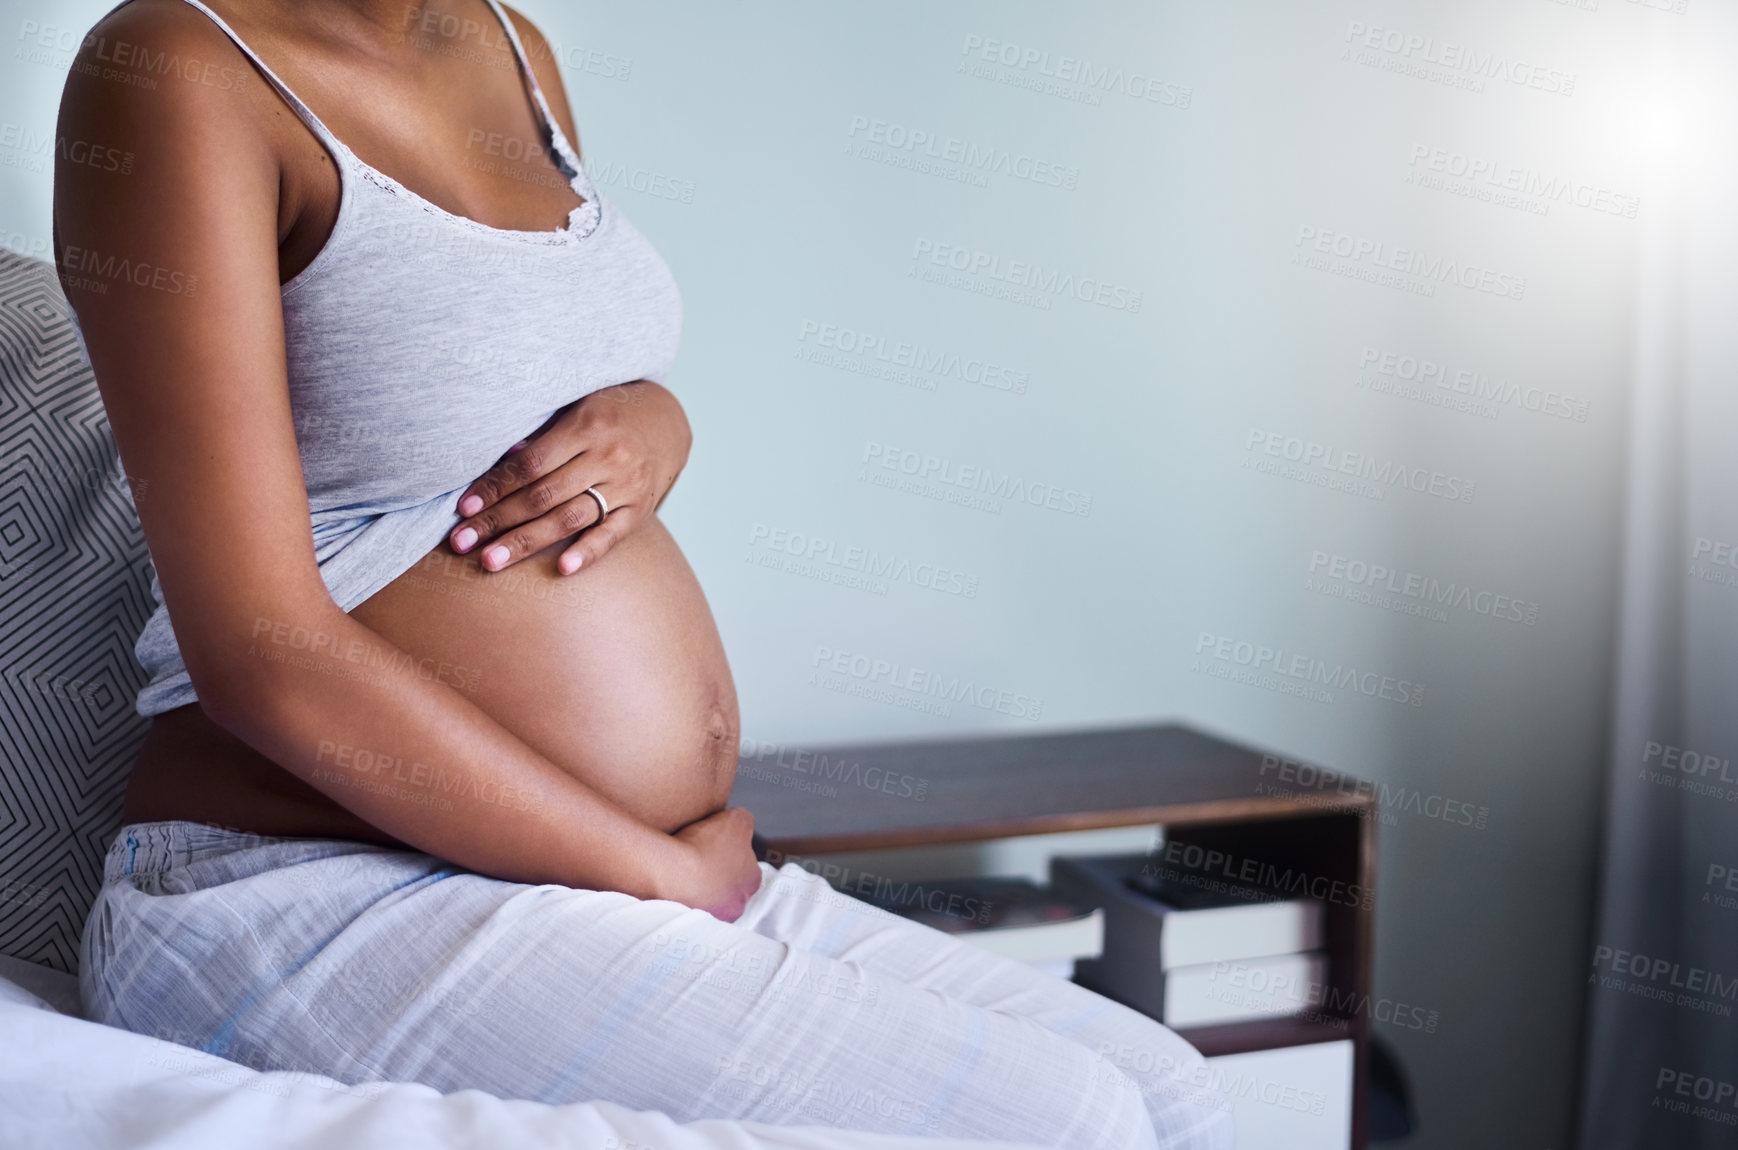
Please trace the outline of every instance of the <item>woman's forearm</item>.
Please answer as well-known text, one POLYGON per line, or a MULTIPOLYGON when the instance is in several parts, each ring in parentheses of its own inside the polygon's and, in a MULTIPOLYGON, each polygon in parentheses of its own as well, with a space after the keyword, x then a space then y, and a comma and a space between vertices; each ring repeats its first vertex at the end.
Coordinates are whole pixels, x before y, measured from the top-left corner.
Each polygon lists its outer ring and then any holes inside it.
POLYGON ((423 663, 334 607, 257 616, 229 653, 207 652, 203 662, 217 668, 196 682, 204 709, 237 737, 366 821, 405 843, 487 875, 517 881, 620 891, 640 897, 681 897, 688 852, 673 837, 648 827, 541 755, 479 709, 452 683, 457 671, 423 663))

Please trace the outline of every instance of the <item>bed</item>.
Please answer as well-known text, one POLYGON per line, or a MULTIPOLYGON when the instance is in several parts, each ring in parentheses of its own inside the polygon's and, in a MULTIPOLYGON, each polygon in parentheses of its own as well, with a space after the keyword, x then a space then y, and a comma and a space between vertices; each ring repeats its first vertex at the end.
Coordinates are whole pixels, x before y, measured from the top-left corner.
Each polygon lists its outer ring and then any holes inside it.
POLYGON ((1012 1144, 902 1137, 721 1120, 678 1124, 662 1114, 631 1110, 605 1102, 553 1105, 499 1099, 474 1090, 445 1095, 423 1085, 376 1082, 352 1087, 321 1076, 286 1072, 260 1072, 193 1049, 86 1021, 79 1016, 76 978, 17 958, 0 957, 0 1144, 11 1150, 203 1150, 244 1146, 254 1150, 383 1150, 400 1147, 436 1150, 497 1146, 525 1150, 993 1150, 1017 1150, 1012 1144))

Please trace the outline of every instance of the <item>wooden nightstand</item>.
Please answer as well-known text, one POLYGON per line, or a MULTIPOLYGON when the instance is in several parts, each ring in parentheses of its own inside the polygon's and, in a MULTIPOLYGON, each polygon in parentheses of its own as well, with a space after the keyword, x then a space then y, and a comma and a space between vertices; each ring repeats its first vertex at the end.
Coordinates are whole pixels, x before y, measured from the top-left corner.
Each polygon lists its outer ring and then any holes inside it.
POLYGON ((979 842, 1007 837, 1159 824, 1173 857, 1189 856, 1205 874, 1208 858, 1229 878, 1249 859, 1304 878, 1326 902, 1327 987, 1305 1016, 1181 1030, 1209 1058, 1348 1040, 1352 1043, 1351 1141, 1352 1150, 1362 1150, 1366 1139, 1376 805, 1371 785, 1318 771, 1175 724, 1078 732, 812 747, 744 758, 730 800, 755 814, 757 832, 773 850, 803 856, 979 842))

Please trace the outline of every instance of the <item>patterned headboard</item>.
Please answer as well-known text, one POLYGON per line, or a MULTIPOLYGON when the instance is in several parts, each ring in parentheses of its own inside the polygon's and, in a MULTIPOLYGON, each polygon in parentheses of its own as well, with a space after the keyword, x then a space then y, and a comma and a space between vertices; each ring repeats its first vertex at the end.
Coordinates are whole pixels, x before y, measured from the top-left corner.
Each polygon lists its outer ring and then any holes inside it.
POLYGON ((52 266, 0 249, 0 953, 75 972, 83 923, 99 884, 103 854, 119 826, 123 789, 149 722, 134 712, 134 699, 145 677, 131 650, 152 605, 148 555, 137 516, 117 484, 118 460, 92 370, 83 353, 52 266))

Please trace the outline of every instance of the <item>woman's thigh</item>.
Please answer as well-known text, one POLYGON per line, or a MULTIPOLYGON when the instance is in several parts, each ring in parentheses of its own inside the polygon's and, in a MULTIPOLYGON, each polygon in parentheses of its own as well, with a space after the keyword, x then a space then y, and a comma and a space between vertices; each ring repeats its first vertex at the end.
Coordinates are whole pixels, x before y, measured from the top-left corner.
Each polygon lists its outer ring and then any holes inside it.
POLYGON ((171 1038, 262 1068, 307 1070, 347 1080, 390 1079, 551 1102, 604 1099, 686 1120, 716 1116, 878 1131, 1034 1141, 1066 1147, 1153 1147, 1157 1144, 1139 1094, 1095 1053, 1022 1016, 986 1008, 666 902, 549 886, 525 886, 447 870, 426 855, 364 850, 273 867, 231 859, 234 876, 175 871, 105 885, 87 941, 92 1008, 104 1021, 171 1038))
POLYGON ((1066 980, 991 953, 946 934, 835 891, 822 879, 791 862, 776 870, 763 863, 766 879, 738 923, 795 947, 860 967, 867 975, 934 992, 977 1007, 1017 1015, 1084 1046, 1135 1083, 1144 1098, 1161 1145, 1215 1147, 1232 1145, 1231 1102, 1212 1088, 1212 1077, 1201 1055, 1173 1031, 1149 1017, 1066 980))

